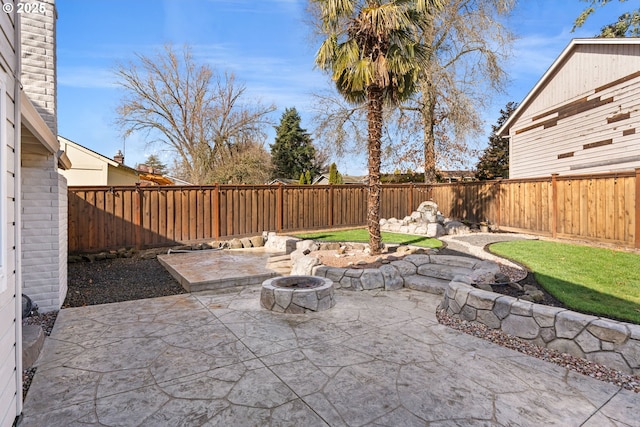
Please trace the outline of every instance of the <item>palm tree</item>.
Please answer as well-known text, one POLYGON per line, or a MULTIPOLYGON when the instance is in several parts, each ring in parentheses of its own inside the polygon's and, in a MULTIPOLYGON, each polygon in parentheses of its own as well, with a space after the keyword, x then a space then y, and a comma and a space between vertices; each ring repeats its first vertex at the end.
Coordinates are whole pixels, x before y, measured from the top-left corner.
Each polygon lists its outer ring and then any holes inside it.
POLYGON ((440 6, 440 0, 313 0, 317 7, 322 33, 326 36, 316 56, 316 64, 324 70, 330 71, 338 90, 348 102, 355 104, 366 104, 368 125, 368 187, 367 220, 370 238, 370 250, 373 255, 381 252, 380 224, 380 178, 381 144, 383 120, 383 108, 385 104, 395 106, 416 92, 420 70, 428 66, 428 47, 420 42, 420 34, 432 21, 430 13, 436 7, 440 6))

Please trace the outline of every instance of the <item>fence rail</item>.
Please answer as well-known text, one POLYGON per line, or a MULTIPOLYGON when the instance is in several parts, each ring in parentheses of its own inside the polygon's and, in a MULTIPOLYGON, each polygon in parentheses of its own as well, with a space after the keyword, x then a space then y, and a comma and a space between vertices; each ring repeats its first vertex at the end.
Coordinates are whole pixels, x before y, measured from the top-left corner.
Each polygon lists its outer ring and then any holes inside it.
MULTIPOLYGON (((275 185, 215 185, 211 186, 159 187, 69 187, 69 251, 73 253, 98 251, 123 247, 152 247, 206 239, 215 240, 258 234, 264 231, 290 232, 306 230, 359 226, 366 225, 366 185, 293 186, 275 185)), ((509 180, 429 185, 419 184, 385 184, 381 189, 381 218, 403 218, 417 208, 422 201, 433 200, 445 216, 477 222, 488 221, 505 230, 615 243, 628 247, 640 248, 640 206, 635 195, 640 194, 640 169, 629 173, 545 177, 537 179, 509 180)))

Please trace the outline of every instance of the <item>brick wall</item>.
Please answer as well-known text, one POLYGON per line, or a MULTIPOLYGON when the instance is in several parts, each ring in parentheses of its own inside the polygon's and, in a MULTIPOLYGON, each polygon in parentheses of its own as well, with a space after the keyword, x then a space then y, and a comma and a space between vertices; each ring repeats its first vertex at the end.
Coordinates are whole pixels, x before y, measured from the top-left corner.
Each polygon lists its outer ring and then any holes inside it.
POLYGON ((22 242, 23 292, 34 300, 42 312, 59 309, 65 299, 67 286, 66 253, 67 238, 66 211, 67 207, 66 190, 66 181, 55 169, 53 155, 30 154, 22 153, 22 242))
POLYGON ((40 0, 39 3, 45 3, 46 12, 44 16, 40 14, 21 14, 22 72, 22 81, 25 92, 54 134, 57 135, 57 121, 56 117, 57 105, 56 80, 56 13, 54 0, 40 0))

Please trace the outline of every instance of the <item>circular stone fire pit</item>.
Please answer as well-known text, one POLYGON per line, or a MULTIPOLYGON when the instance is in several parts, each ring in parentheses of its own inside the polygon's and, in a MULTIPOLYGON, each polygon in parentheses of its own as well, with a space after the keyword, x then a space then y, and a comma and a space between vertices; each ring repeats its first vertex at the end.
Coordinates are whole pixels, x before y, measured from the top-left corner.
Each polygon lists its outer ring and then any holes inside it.
POLYGON ((278 312, 297 314, 327 310, 335 305, 333 281, 329 279, 315 276, 285 276, 279 277, 271 278, 263 282, 261 293, 261 305, 265 308, 278 312))

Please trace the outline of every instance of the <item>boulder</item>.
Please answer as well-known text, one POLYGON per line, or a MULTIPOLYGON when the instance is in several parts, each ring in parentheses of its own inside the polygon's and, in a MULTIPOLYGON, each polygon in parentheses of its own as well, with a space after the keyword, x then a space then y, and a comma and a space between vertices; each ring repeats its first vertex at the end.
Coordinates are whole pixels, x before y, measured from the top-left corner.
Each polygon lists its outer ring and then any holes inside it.
POLYGON ((422 220, 428 223, 433 223, 437 221, 438 207, 436 203, 432 201, 425 201, 420 204, 417 210, 420 214, 422 218, 422 220))
POLYGON ((274 232, 269 232, 265 244, 265 248, 279 251, 283 251, 288 254, 292 252, 296 249, 296 244, 300 239, 287 236, 279 236, 274 232))
POLYGON ((427 229, 426 236, 432 238, 437 238, 442 236, 445 234, 445 230, 443 226, 441 224, 437 223, 433 222, 435 223, 429 223, 427 227, 427 229))
POLYGON ((243 248, 250 248, 254 246, 252 244, 250 238, 244 238, 240 239, 243 248))
POLYGON ((472 283, 479 284, 489 284, 496 283, 495 276, 494 272, 490 270, 486 269, 477 269, 472 271, 470 275, 472 283))
POLYGON ((450 221, 445 224, 444 228, 447 235, 464 235, 470 233, 469 227, 458 221, 450 221))
POLYGON ((260 247, 264 246, 265 242, 263 237, 261 236, 255 236, 250 238, 251 243, 253 247, 260 247))
POLYGON ((330 242, 328 243, 321 243, 319 249, 322 250, 333 250, 338 251, 341 247, 340 243, 334 242, 330 242))
POLYGON ((315 242, 316 241, 309 239, 305 239, 307 240, 301 240, 296 242, 296 250, 304 251, 308 251, 310 252, 315 251, 319 249, 319 244, 315 242))
POLYGON ((291 275, 312 275, 314 267, 320 264, 320 262, 318 258, 311 256, 304 256, 299 258, 294 261, 292 266, 291 275))
POLYGON ((235 238, 227 242, 229 248, 232 249, 240 249, 244 246, 243 245, 240 239, 235 238))
POLYGON ((395 252, 398 256, 402 256, 411 254, 415 253, 416 249, 405 245, 402 245, 397 248, 395 252))

